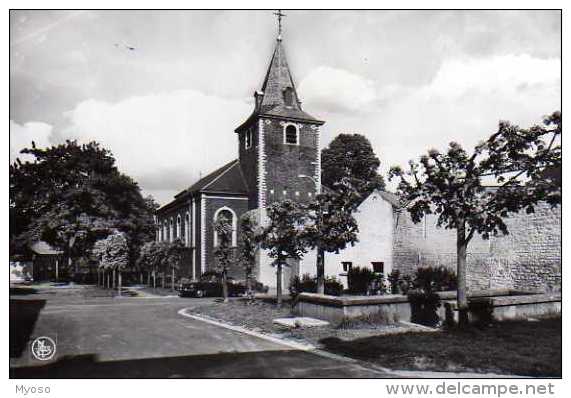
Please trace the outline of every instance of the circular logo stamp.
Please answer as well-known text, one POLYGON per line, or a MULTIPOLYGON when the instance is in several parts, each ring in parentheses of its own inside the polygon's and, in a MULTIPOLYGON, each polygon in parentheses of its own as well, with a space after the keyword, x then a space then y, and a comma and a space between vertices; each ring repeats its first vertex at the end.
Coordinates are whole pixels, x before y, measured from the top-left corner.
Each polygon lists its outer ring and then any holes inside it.
POLYGON ((42 336, 37 338, 32 342, 31 349, 32 354, 37 360, 44 361, 52 359, 56 352, 56 345, 53 339, 46 336, 42 336))

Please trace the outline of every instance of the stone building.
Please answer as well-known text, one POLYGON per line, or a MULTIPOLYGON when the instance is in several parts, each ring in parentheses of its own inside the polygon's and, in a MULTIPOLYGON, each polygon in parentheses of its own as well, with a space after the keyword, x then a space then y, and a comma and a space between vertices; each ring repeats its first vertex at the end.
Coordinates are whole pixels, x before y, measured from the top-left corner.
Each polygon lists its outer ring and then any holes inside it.
MULTIPOLYGON (((260 220, 267 205, 273 202, 288 199, 300 202, 310 201, 320 190, 320 127, 325 123, 304 112, 288 65, 281 38, 279 34, 261 89, 254 93, 255 107, 252 113, 235 131, 239 157, 209 174, 175 196, 174 200, 162 207, 156 213, 157 241, 172 241, 179 238, 188 248, 183 273, 193 279, 215 267, 214 250, 218 242, 214 227, 215 220, 223 216, 230 220, 233 226, 232 245, 236 246, 238 239, 238 223, 241 216, 250 211, 260 220)), ((275 285, 274 273, 264 253, 260 253, 257 261, 258 279, 269 285, 275 285)), ((285 286, 292 273, 298 273, 301 265, 296 261, 284 276, 285 286)), ((243 278, 243 271, 231 268, 230 275, 243 278)), ((311 262, 311 255, 307 255, 302 262, 311 262)))
MULTIPOLYGON (((341 276, 341 280, 346 283, 342 263, 350 263, 354 266, 371 267, 377 262, 385 275, 396 269, 403 274, 413 274, 417 268, 430 266, 434 267, 443 266, 456 271, 456 231, 437 227, 437 215, 428 215, 420 223, 414 224, 407 210, 400 206, 398 198, 393 193, 377 191, 370 195, 360 206, 355 216, 360 230, 358 243, 338 254, 329 254, 326 259, 326 275, 341 276)), ((537 206, 534 214, 519 213, 505 219, 509 234, 484 240, 477 233, 468 245, 467 265, 468 269, 468 289, 504 288, 551 290, 558 290, 561 286, 561 207, 552 208, 543 202, 537 206)))

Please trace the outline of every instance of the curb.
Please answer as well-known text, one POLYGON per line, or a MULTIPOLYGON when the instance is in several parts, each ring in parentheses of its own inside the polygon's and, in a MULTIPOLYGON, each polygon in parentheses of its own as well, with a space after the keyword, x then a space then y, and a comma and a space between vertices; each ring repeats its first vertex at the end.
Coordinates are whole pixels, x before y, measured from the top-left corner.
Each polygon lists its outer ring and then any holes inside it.
POLYGON ((453 378, 471 379, 490 378, 517 379, 528 377, 513 375, 503 375, 491 373, 447 372, 427 371, 405 370, 395 370, 387 368, 374 364, 322 350, 308 343, 300 343, 287 340, 278 336, 258 332, 211 318, 189 313, 187 312, 192 308, 188 307, 178 311, 179 315, 213 325, 249 335, 268 341, 295 349, 311 353, 323 357, 357 365, 367 370, 377 372, 385 376, 396 378, 436 378, 440 379, 453 378))

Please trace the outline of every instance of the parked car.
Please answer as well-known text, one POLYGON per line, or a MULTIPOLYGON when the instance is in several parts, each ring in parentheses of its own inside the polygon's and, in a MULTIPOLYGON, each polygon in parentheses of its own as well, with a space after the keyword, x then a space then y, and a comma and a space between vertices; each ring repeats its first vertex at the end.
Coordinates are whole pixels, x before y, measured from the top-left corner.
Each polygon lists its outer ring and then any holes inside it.
MULTIPOLYGON (((195 282, 183 283, 180 288, 179 293, 179 297, 221 297, 223 294, 223 288, 221 280, 200 280, 195 282)), ((231 297, 237 297, 246 294, 246 286, 233 280, 232 278, 228 278, 228 295, 231 297)))
MULTIPOLYGON (((179 297, 221 297, 223 294, 223 289, 220 275, 213 272, 208 272, 203 274, 198 281, 181 283, 179 290, 179 297)), ((247 290, 247 286, 245 281, 238 281, 231 277, 228 277, 228 295, 231 297, 238 297, 246 294, 247 290)), ((268 291, 268 287, 259 282, 254 280, 252 285, 255 292, 262 292, 266 293, 268 291)))

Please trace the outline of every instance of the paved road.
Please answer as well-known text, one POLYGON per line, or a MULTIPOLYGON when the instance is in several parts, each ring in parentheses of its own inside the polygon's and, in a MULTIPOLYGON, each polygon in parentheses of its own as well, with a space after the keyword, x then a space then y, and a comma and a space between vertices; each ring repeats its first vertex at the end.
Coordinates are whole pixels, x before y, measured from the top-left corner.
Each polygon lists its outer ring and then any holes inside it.
POLYGON ((198 304, 201 299, 159 298, 150 299, 136 298, 83 298, 79 304, 75 304, 73 291, 61 294, 46 293, 11 299, 11 320, 17 336, 26 336, 26 340, 39 336, 49 336, 57 340, 57 355, 48 364, 32 358, 29 351, 29 342, 22 342, 20 352, 11 349, 10 376, 18 378, 255 378, 307 378, 384 377, 380 372, 335 359, 327 358, 217 326, 181 316, 179 310, 198 304), (21 324, 18 315, 31 306, 32 319, 27 318, 27 326, 21 324))

